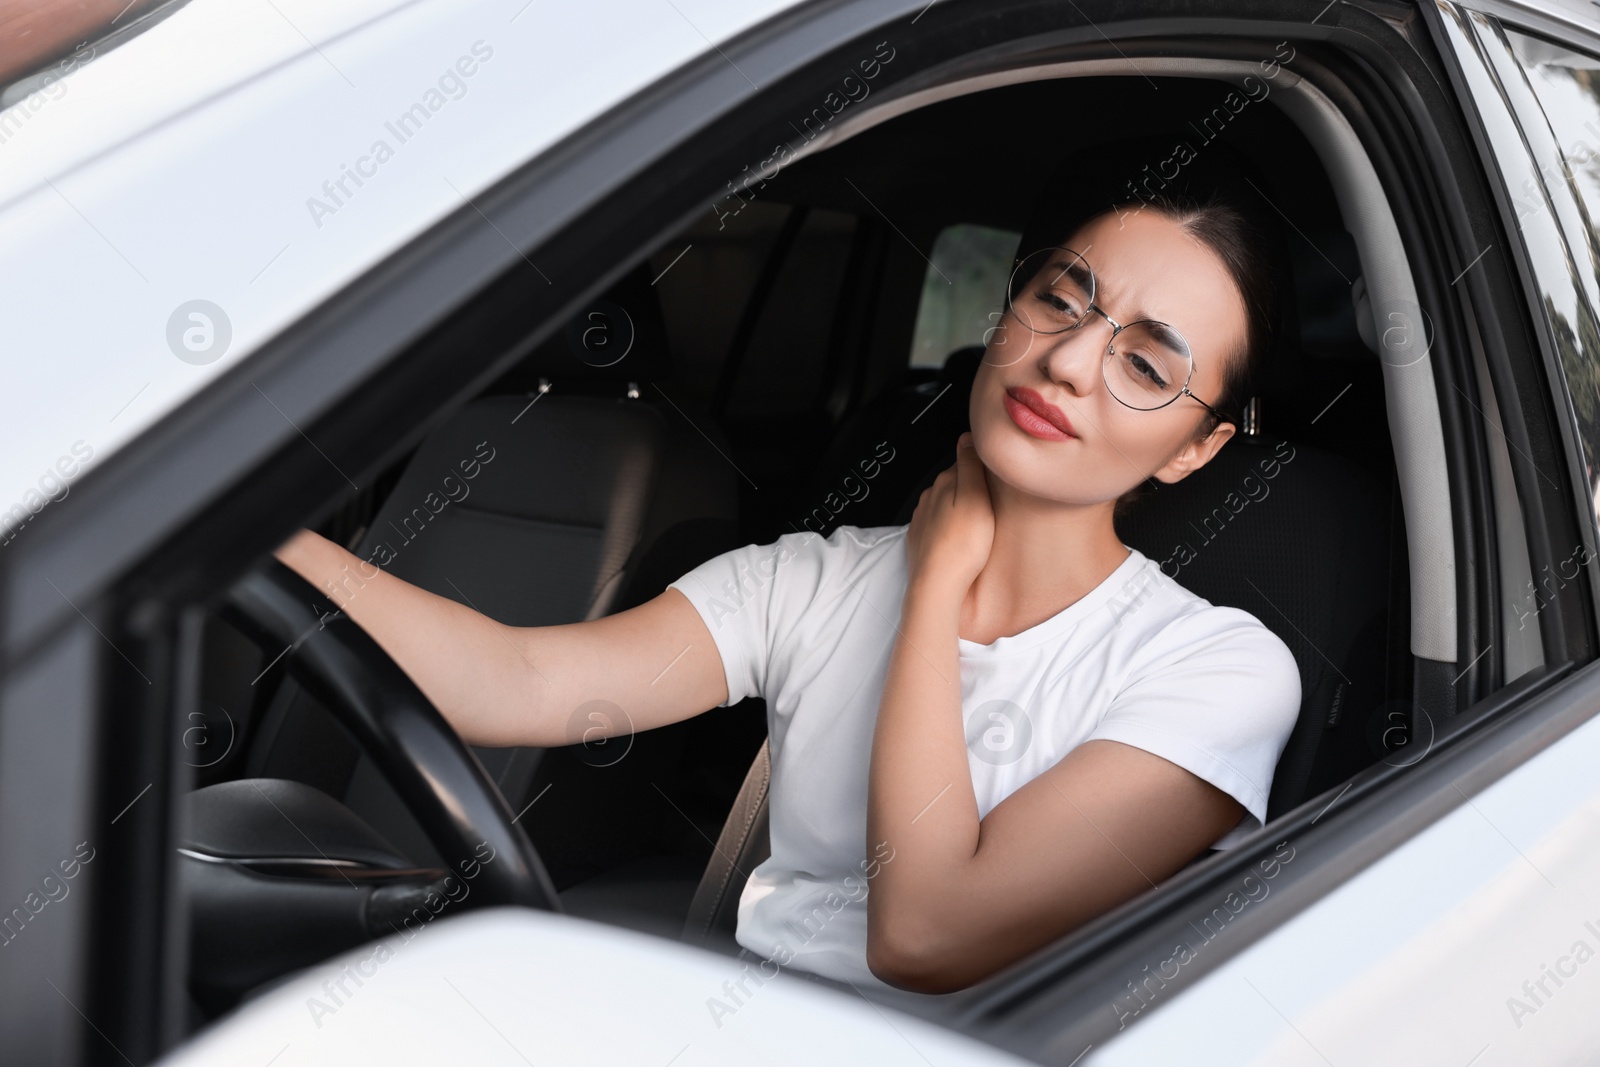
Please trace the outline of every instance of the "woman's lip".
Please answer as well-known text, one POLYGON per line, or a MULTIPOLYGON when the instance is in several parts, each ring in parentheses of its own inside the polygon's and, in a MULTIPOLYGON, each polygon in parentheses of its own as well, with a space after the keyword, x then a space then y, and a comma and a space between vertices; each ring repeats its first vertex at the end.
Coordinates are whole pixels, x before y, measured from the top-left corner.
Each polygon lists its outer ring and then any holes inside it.
POLYGON ((1058 408, 1044 400, 1036 391, 1023 387, 1017 387, 1006 391, 1004 400, 1007 412, 1020 428, 1038 438, 1049 440, 1066 440, 1077 436, 1073 430, 1070 422, 1058 408))

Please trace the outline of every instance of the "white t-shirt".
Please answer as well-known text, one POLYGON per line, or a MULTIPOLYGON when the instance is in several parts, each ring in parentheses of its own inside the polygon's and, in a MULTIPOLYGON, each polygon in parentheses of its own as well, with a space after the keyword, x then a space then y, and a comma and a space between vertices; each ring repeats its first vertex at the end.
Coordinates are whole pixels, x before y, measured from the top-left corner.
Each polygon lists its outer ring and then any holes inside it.
MULTIPOLYGON (((887 988, 866 966, 867 892, 881 862, 893 862, 890 845, 866 846, 869 769, 874 727, 907 582, 905 541, 907 525, 869 528, 842 526, 825 540, 813 532, 785 534, 769 546, 748 545, 711 558, 671 584, 694 604, 712 634, 725 669, 730 704, 754 695, 766 699, 772 772, 769 795, 771 856, 752 871, 739 902, 736 940, 761 957, 840 980, 887 988)), ((1263 823, 1274 766, 1298 717, 1302 687, 1289 648, 1254 617, 1242 610, 1216 606, 1180 586, 1144 555, 1132 549, 1128 558, 1086 596, 1040 624, 987 645, 958 638, 961 691, 972 780, 980 818, 1087 739, 1111 739, 1155 753, 1236 797, 1247 813, 1214 847, 1225 848, 1263 823)))

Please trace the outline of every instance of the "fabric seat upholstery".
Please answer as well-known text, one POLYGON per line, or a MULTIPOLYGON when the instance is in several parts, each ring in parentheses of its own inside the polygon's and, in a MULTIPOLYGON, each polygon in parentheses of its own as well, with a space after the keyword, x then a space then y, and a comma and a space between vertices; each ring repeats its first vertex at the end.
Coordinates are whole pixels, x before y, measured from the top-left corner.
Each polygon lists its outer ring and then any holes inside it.
MULTIPOLYGON (((702 433, 721 439, 709 422, 693 426, 679 413, 645 395, 651 382, 671 374, 659 304, 647 278, 636 271, 542 345, 484 395, 455 412, 420 444, 352 551, 400 578, 513 626, 550 625, 598 618, 662 591, 648 588, 663 573, 676 575, 731 545, 737 532, 737 475, 702 433), (584 347, 597 335, 597 313, 606 317, 604 342, 628 349, 620 361, 584 347)), ((254 774, 303 780, 343 800, 420 863, 434 855, 387 787, 309 695, 287 680, 263 718, 261 743, 253 747, 254 774)), ((477 749, 478 756, 511 804, 522 808, 547 756, 560 763, 564 749, 477 749)), ((537 845, 557 856, 582 850, 596 834, 579 820, 546 831, 562 840, 540 842, 531 818, 522 821, 537 845)), ((639 771, 646 773, 652 748, 665 763, 676 757, 655 738, 640 747, 639 771)), ((596 811, 572 796, 573 811, 596 811)))

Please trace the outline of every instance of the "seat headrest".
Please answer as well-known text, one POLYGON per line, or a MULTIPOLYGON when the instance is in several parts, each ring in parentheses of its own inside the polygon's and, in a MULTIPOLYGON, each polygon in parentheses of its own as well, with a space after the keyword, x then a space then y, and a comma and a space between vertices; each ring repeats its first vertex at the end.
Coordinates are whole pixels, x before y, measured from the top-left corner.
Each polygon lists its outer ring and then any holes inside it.
POLYGON ((941 367, 939 375, 939 386, 956 386, 959 394, 969 394, 986 348, 982 345, 973 344, 956 349, 949 353, 941 367))

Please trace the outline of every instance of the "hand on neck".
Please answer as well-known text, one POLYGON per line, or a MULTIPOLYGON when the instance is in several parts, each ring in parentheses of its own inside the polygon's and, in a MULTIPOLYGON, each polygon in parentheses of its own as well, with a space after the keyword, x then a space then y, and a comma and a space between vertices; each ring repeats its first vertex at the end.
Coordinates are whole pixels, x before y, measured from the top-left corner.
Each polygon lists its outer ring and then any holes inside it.
POLYGON ((1020 492, 986 471, 995 518, 995 533, 989 559, 968 590, 962 606, 960 636, 986 644, 999 637, 1019 633, 1061 612, 1103 582, 1130 555, 1112 525, 1114 500, 1072 505, 1020 492))

